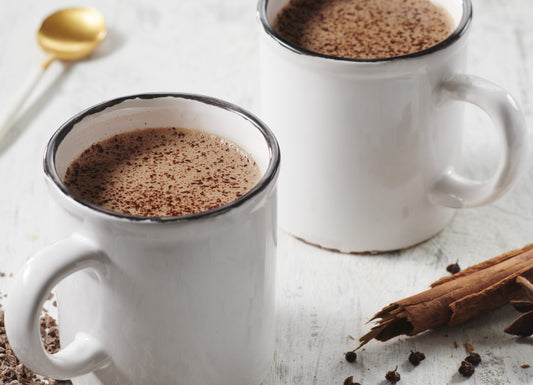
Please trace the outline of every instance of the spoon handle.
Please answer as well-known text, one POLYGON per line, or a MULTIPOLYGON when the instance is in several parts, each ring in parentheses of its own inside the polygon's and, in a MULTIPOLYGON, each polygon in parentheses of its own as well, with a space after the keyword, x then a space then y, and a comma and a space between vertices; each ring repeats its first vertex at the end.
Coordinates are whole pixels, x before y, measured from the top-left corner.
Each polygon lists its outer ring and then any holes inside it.
POLYGON ((26 80, 22 88, 18 92, 12 100, 8 107, 2 112, 0 112, 0 140, 1 142, 11 129, 19 116, 19 112, 24 105, 33 90, 41 78, 45 70, 46 69, 40 66, 34 70, 26 80))

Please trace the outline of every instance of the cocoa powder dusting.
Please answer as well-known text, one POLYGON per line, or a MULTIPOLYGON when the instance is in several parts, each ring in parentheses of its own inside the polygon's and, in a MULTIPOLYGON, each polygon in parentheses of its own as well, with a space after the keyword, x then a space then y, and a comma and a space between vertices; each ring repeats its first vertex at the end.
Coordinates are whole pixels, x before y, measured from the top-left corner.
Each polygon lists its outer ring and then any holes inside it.
MULTIPOLYGON (((0 383, 8 385, 36 385, 40 384, 57 385, 72 385, 71 380, 56 380, 39 377, 23 364, 19 360, 15 355, 9 344, 5 331, 4 318, 4 312, 0 310, 0 383)), ((44 314, 40 320, 40 327, 43 344, 47 353, 54 353, 58 351, 60 346, 59 341, 59 334, 56 321, 49 314, 44 314)))
POLYGON ((273 24, 274 29, 283 37, 295 45, 308 50, 326 55, 343 58, 368 59, 396 57, 424 50, 440 42, 450 35, 454 28, 454 23, 447 10, 427 0, 291 0, 277 15, 273 24))
POLYGON ((179 128, 149 128, 118 135, 93 145, 79 156, 68 168, 64 178, 65 185, 82 198, 96 205, 116 212, 138 216, 155 217, 180 216, 206 211, 233 201, 246 193, 259 181, 261 174, 253 159, 238 146, 217 136, 198 131, 179 128))

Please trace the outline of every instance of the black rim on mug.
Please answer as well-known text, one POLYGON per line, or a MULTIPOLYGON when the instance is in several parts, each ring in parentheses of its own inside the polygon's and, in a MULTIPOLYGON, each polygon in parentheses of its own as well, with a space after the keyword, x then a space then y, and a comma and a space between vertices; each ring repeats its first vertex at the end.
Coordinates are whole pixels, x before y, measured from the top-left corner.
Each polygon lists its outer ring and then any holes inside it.
POLYGON ((275 31, 267 17, 267 11, 270 0, 259 0, 257 9, 258 17, 265 32, 273 39, 282 46, 289 50, 299 54, 318 57, 335 61, 368 63, 373 62, 388 62, 403 59, 413 58, 423 56, 444 49, 452 44, 460 38, 465 33, 469 26, 472 19, 472 7, 471 0, 462 0, 463 10, 461 19, 458 24, 457 28, 445 39, 438 43, 426 49, 405 55, 383 58, 358 59, 348 58, 344 58, 317 53, 297 46, 285 39, 275 31))
POLYGON ((265 190, 275 179, 279 171, 280 161, 280 152, 278 142, 271 130, 259 119, 249 112, 231 103, 215 98, 201 95, 184 93, 146 93, 121 97, 107 101, 89 108, 74 116, 66 122, 54 133, 46 147, 43 164, 45 175, 53 181, 63 194, 84 206, 101 213, 115 217, 134 221, 162 223, 171 222, 181 222, 219 215, 239 206, 265 190), (262 134, 267 144, 269 152, 269 160, 267 168, 259 182, 248 192, 230 203, 205 211, 182 216, 162 217, 147 217, 124 214, 102 208, 83 199, 69 190, 65 185, 56 170, 55 155, 62 141, 77 124, 86 117, 100 112, 110 107, 131 99, 155 99, 169 97, 192 100, 229 111, 246 120, 262 134))

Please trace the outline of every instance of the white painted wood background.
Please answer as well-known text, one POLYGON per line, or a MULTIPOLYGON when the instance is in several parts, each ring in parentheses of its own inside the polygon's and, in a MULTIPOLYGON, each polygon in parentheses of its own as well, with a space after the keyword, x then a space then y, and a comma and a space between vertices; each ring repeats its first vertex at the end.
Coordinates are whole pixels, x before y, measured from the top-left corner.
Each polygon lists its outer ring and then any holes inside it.
MULTIPOLYGON (((349 374, 362 384, 384 384, 386 371, 398 366, 404 384, 533 384, 533 338, 517 339, 503 333, 503 329, 518 314, 508 306, 483 316, 455 329, 442 328, 417 337, 395 339, 385 343, 372 342, 360 353, 356 363, 348 364, 342 353, 357 346, 347 335, 358 337, 370 329, 365 322, 377 311, 389 303, 426 289, 430 283, 447 273, 444 267, 457 261, 464 267, 533 242, 533 165, 530 161, 527 169, 511 192, 499 201, 486 207, 460 211, 444 231, 421 245, 398 253, 374 256, 345 255, 321 250, 305 244, 280 231, 279 246, 278 325, 276 362, 264 385, 341 384, 349 374), (472 378, 464 379, 456 371, 465 354, 464 342, 472 343, 484 359, 472 378), (414 369, 406 360, 411 349, 425 352, 427 359, 414 369), (532 368, 520 368, 527 363, 532 368)), ((109 27, 109 37, 92 60, 66 66, 56 63, 50 68, 37 96, 33 98, 6 146, 0 146, 0 270, 9 274, 0 280, 1 294, 9 293, 10 273, 15 273, 29 256, 51 242, 49 213, 52 208, 43 180, 41 159, 45 143, 60 124, 77 112, 101 101, 126 94, 155 91, 183 91, 207 94, 229 100, 255 112, 257 108, 258 36, 254 0, 87 0, 83 5, 96 7, 103 12, 109 27)), ((522 105, 529 128, 533 127, 533 0, 474 0, 474 20, 470 37, 469 72, 489 79, 509 90, 522 105)), ((0 7, 0 110, 5 106, 29 73, 44 57, 36 42, 35 33, 42 17, 61 7, 74 5, 71 0, 2 0, 0 7)), ((499 148, 488 119, 473 108, 469 109, 463 149, 468 160, 461 169, 477 176, 488 176, 495 165, 499 148)))

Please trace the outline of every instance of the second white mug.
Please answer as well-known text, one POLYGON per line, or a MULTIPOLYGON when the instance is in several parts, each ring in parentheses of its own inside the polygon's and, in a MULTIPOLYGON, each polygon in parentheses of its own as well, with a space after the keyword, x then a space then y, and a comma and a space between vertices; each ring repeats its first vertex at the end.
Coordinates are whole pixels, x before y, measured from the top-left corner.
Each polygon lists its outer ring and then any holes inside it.
POLYGON ((345 252, 371 252, 401 249, 424 241, 438 232, 450 221, 456 208, 479 206, 492 202, 508 190, 525 162, 527 148, 524 119, 516 102, 507 92, 485 80, 465 74, 466 47, 472 12, 470 0, 436 1, 449 11, 454 20, 455 30, 450 36, 431 48, 404 56, 381 59, 345 59, 314 53, 298 47, 281 37, 272 26, 274 17, 288 1, 282 0, 259 0, 258 10, 261 27, 261 116, 278 137, 284 158, 279 187, 280 226, 297 237, 316 245, 345 252), (466 178, 456 173, 453 167, 460 151, 463 131, 463 105, 456 100, 478 105, 490 116, 502 138, 503 155, 496 173, 487 180, 479 181, 466 178))

